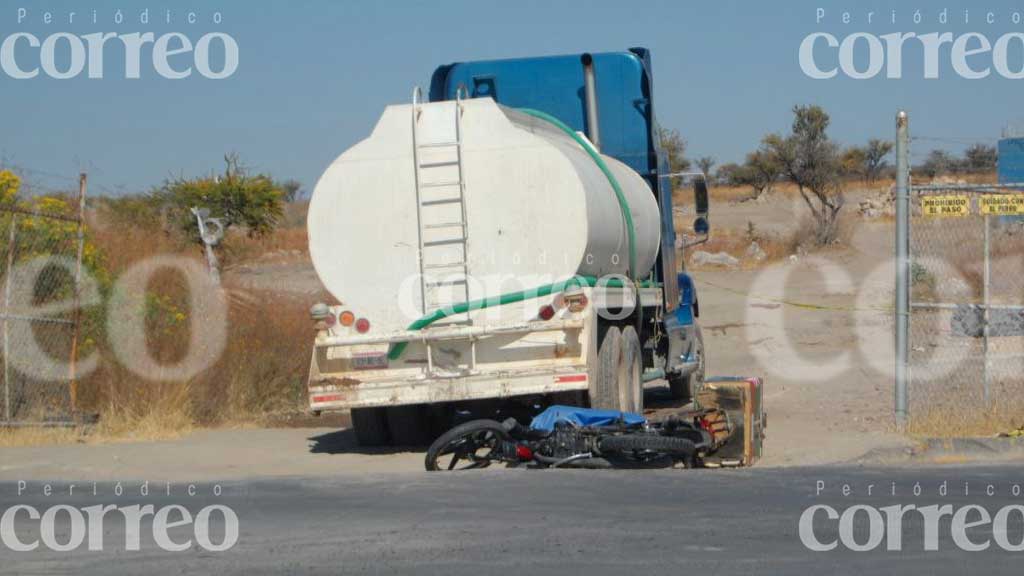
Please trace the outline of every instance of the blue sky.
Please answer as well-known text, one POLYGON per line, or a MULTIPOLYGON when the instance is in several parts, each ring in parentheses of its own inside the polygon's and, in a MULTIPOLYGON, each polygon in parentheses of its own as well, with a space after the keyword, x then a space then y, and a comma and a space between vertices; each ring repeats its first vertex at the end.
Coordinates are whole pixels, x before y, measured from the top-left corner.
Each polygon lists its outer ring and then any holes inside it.
MULTIPOLYGON (((679 129, 689 142, 690 156, 710 155, 723 162, 740 160, 766 132, 786 130, 794 104, 822 104, 833 117, 832 137, 845 144, 862 143, 871 137, 892 138, 894 113, 902 106, 911 112, 912 133, 940 140, 922 140, 912 147, 917 159, 934 145, 957 150, 975 139, 993 143, 1005 124, 1024 120, 1022 82, 993 74, 987 79, 965 80, 952 73, 946 48, 939 79, 923 80, 919 51, 905 54, 903 78, 811 80, 798 65, 798 46, 808 33, 823 31, 841 38, 854 32, 981 32, 993 41, 1005 32, 1024 32, 1024 25, 1011 22, 1012 11, 1024 11, 1024 2, 830 1, 727 2, 685 1, 452 1, 156 2, 34 2, 5 0, 0 3, 0 39, 21 31, 44 38, 52 33, 133 32, 183 32, 194 41, 207 32, 227 32, 239 43, 239 68, 231 78, 169 80, 158 76, 143 58, 142 79, 126 80, 116 54, 107 58, 104 78, 14 80, 0 73, 0 153, 6 163, 24 167, 29 178, 42 187, 61 188, 81 169, 89 172, 93 194, 144 191, 171 175, 198 175, 221 169, 224 152, 237 152, 248 166, 311 186, 332 159, 368 133, 386 104, 407 101, 414 83, 426 87, 435 66, 453 61, 649 47, 653 56, 657 112, 661 125, 679 129), (150 24, 139 24, 139 12, 150 9, 150 24), (947 24, 936 22, 941 8, 950 10, 947 24), (26 8, 29 18, 18 24, 17 8, 26 8), (195 25, 184 21, 189 10, 198 13, 195 25), (815 22, 818 7, 826 10, 824 22, 815 22), (118 8, 125 14, 121 25, 113 23, 118 8), (923 22, 914 25, 911 17, 919 8, 923 22), (988 11, 995 12, 995 25, 984 22, 988 11), (841 22, 843 11, 851 12, 851 24, 841 22), (970 23, 961 21, 964 8, 970 9, 970 23), (80 14, 72 25, 66 21, 71 11, 80 14), (220 11, 222 23, 212 23, 212 13, 220 11), (46 11, 52 12, 53 23, 42 22, 46 11), (865 22, 869 11, 877 12, 871 25, 865 22), (170 8, 172 24, 162 21, 170 8), (888 21, 895 9, 898 23, 888 21), (100 23, 90 21, 94 9, 100 23)), ((1020 69, 1022 47, 1011 48, 1010 67, 1020 69)))

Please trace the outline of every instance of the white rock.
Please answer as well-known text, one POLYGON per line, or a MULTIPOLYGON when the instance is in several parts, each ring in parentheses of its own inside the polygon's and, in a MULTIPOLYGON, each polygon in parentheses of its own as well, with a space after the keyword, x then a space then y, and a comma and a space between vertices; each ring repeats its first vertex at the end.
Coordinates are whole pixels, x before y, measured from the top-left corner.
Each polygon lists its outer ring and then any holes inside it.
POLYGON ((739 264, 739 260, 725 252, 712 253, 697 250, 690 256, 690 263, 697 266, 704 265, 710 265, 721 266, 729 268, 736 268, 739 264))
POLYGON ((763 249, 759 245, 756 241, 752 241, 748 247, 746 251, 746 256, 759 262, 764 260, 767 256, 763 249))

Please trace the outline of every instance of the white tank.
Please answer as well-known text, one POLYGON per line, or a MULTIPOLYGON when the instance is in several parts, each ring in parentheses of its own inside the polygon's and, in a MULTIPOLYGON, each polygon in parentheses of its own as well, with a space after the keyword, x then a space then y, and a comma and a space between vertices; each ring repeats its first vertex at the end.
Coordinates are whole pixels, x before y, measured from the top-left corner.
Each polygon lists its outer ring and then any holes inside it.
MULTIPOLYGON (((340 155, 323 174, 313 191, 308 214, 309 249, 317 274, 331 294, 358 316, 370 319, 373 332, 403 329, 418 316, 447 304, 531 288, 579 274, 597 276, 626 273, 629 263, 628 234, 615 192, 603 172, 579 143, 548 122, 498 105, 488 98, 417 105, 415 154, 412 105, 388 106, 370 136, 340 155)), ((636 172, 611 157, 601 156, 617 180, 630 207, 636 238, 636 277, 645 277, 653 267, 660 241, 659 209, 649 186, 636 172)))

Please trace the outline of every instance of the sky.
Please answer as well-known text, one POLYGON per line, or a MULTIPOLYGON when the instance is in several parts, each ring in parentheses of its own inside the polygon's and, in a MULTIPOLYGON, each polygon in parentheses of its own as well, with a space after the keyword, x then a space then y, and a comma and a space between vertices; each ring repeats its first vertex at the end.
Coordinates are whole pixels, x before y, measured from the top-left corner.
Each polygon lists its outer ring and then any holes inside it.
MULTIPOLYGON (((896 111, 902 107, 910 113, 914 161, 936 146, 958 151, 975 140, 993 145, 1007 123, 1024 126, 1023 82, 993 74, 983 79, 964 80, 951 68, 948 44, 940 54, 939 79, 923 79, 922 50, 905 49, 902 78, 855 79, 840 73, 830 79, 812 79, 802 71, 798 57, 800 44, 810 33, 827 32, 841 39, 853 33, 928 32, 982 33, 992 42, 1005 33, 1024 32, 1024 23, 1013 23, 1013 11, 1024 11, 1024 1, 981 0, 972 2, 896 1, 566 1, 422 1, 372 0, 267 2, 243 1, 117 1, 39 2, 0 0, 0 39, 22 31, 44 39, 56 33, 135 32, 182 32, 194 42, 209 32, 227 33, 238 43, 238 69, 229 78, 214 80, 195 73, 184 79, 165 79, 155 72, 144 50, 139 79, 125 79, 122 54, 105 53, 103 77, 14 79, 0 72, 0 163, 16 166, 40 189, 69 187, 79 171, 89 172, 90 194, 122 194, 148 190, 170 177, 203 175, 222 169, 224 153, 235 152, 250 169, 301 182, 308 191, 328 164, 348 147, 367 136, 386 104, 408 102, 413 85, 428 86, 431 73, 440 64, 468 60, 621 50, 640 45, 652 50, 657 118, 664 127, 678 129, 689 143, 689 157, 712 156, 720 163, 740 161, 766 133, 787 130, 796 104, 819 104, 832 115, 831 137, 848 146, 876 137, 892 139, 896 111), (139 23, 142 11, 149 9, 149 24, 139 23), (938 21, 940 10, 948 9, 946 24, 938 21)), ((38 65, 39 52, 23 42, 15 53, 22 68, 38 65)), ((1019 71, 1024 61, 1024 42, 1009 43, 1008 67, 1019 71)), ((816 52, 821 68, 835 66, 837 57, 821 41, 816 52)), ((867 41, 854 51, 854 64, 867 67, 867 41)), ((58 69, 71 60, 57 47, 58 69)), ((222 60, 214 45, 213 69, 222 60)), ((984 53, 975 67, 986 66, 984 53)))

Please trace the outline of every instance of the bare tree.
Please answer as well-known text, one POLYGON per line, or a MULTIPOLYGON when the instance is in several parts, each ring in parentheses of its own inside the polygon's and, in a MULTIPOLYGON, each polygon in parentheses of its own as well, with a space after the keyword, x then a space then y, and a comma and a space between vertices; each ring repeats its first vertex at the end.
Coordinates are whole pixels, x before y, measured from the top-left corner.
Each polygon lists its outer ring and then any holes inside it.
POLYGON ((301 183, 295 180, 287 180, 281 184, 283 192, 283 198, 285 202, 290 203, 297 201, 302 196, 302 188, 301 183))
POLYGON ((781 174, 781 167, 769 150, 762 148, 748 154, 744 166, 747 182, 755 191, 754 199, 758 198, 762 194, 771 192, 772 187, 781 174))
MULTIPOLYGON (((669 169, 670 173, 684 172, 689 170, 691 166, 690 160, 685 157, 687 143, 677 130, 671 129, 659 128, 659 138, 661 147, 668 159, 669 169)), ((682 186, 683 179, 679 177, 673 177, 671 181, 673 188, 682 186)))
POLYGON ((772 155, 786 177, 796 185, 802 198, 810 210, 815 226, 815 240, 817 244, 824 245, 834 242, 838 232, 838 214, 845 202, 840 177, 840 167, 838 147, 829 138, 826 132, 830 119, 827 113, 819 106, 794 106, 794 119, 790 134, 784 137, 776 134, 766 136, 764 146, 772 155))
POLYGON ((893 142, 876 139, 870 139, 864 151, 865 153, 864 162, 865 176, 869 182, 874 182, 888 166, 886 159, 893 148, 893 142))
POLYGON ((978 143, 971 146, 965 150, 964 159, 965 168, 971 172, 988 172, 996 169, 998 155, 996 147, 978 143))
POLYGON ((698 159, 696 162, 699 169, 710 180, 712 169, 716 163, 715 159, 709 156, 705 156, 698 159))
POLYGON ((914 172, 919 173, 931 178, 942 175, 956 172, 958 169, 958 160, 951 154, 945 150, 937 149, 933 149, 927 157, 924 163, 919 166, 914 168, 914 172))

